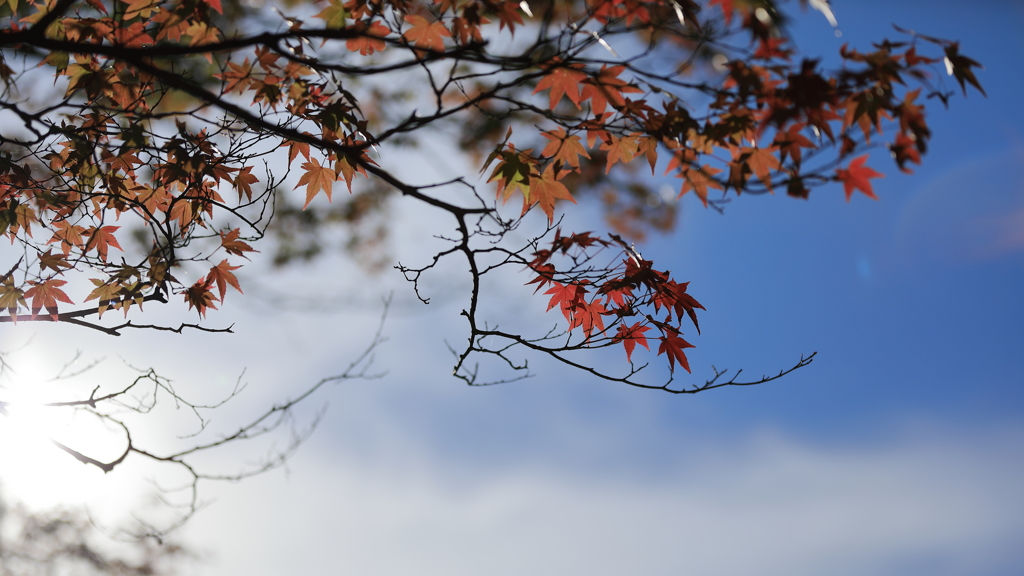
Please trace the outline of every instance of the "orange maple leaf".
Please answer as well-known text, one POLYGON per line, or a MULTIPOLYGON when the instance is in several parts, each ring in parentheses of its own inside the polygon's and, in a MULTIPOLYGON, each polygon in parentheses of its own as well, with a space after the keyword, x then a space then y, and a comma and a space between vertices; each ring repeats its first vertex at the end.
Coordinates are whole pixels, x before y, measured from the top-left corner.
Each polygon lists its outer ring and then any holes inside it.
POLYGON ((241 65, 234 62, 227 62, 227 68, 223 73, 217 74, 213 76, 220 79, 225 82, 224 93, 230 93, 235 91, 240 94, 244 92, 252 82, 252 65, 247 57, 241 65))
POLYGON ((553 221, 555 200, 561 199, 576 203, 570 192, 562 183, 557 181, 567 173, 555 174, 553 167, 549 165, 541 175, 532 179, 528 198, 524 193, 524 213, 533 204, 539 204, 541 208, 548 217, 550 225, 553 221))
POLYGON ((638 151, 639 145, 639 134, 632 134, 619 138, 612 135, 610 141, 603 143, 600 149, 608 151, 607 154, 606 174, 609 173, 611 168, 616 162, 629 163, 634 159, 638 151))
POLYGON ((240 266, 233 266, 229 265, 228 260, 224 259, 222 262, 211 268, 206 281, 217 286, 219 293, 219 299, 222 303, 228 285, 234 288, 241 293, 242 293, 239 283, 232 271, 240 268, 240 266))
POLYGON ((781 161, 785 161, 787 156, 791 157, 795 163, 799 165, 802 161, 802 152, 801 148, 813 148, 816 146, 800 132, 806 127, 806 126, 798 123, 793 125, 785 132, 778 132, 774 137, 773 145, 778 147, 781 161))
POLYGON ((43 282, 30 282, 31 286, 24 294, 24 297, 32 299, 31 307, 33 316, 37 315, 40 309, 45 308, 50 313, 52 320, 57 321, 58 317, 57 301, 73 304, 73 301, 59 288, 67 283, 63 280, 50 279, 43 282))
POLYGON ((563 64, 560 59, 556 58, 547 66, 548 71, 535 88, 533 94, 549 88, 550 108, 554 110, 564 94, 576 107, 580 109, 581 96, 579 86, 582 81, 587 78, 586 74, 579 69, 584 66, 580 64, 563 64))
POLYGON ((593 112, 597 115, 604 114, 609 103, 617 109, 625 103, 622 93, 643 93, 640 88, 628 84, 618 77, 626 67, 623 66, 608 67, 604 64, 596 77, 584 80, 581 95, 581 100, 590 100, 593 112))
POLYGON ((118 226, 105 226, 98 228, 90 227, 86 233, 90 237, 86 247, 86 252, 96 248, 97 253, 101 260, 106 261, 108 256, 108 248, 113 247, 123 251, 114 234, 119 228, 118 226))
POLYGON ((221 233, 221 240, 222 246, 229 254, 241 256, 248 259, 243 253, 252 251, 256 252, 249 244, 243 241, 239 240, 240 233, 240 229, 236 228, 225 233, 221 233))
POLYGON ((746 160, 746 163, 757 177, 767 187, 769 191, 772 191, 771 180, 771 171, 780 169, 780 164, 779 159, 773 154, 770 148, 743 148, 740 153, 749 154, 746 160))
POLYGON ((444 52, 444 37, 451 37, 451 34, 442 21, 431 22, 422 16, 414 15, 407 15, 404 20, 413 26, 403 34, 403 38, 412 42, 417 48, 426 48, 438 52, 444 52))
POLYGON ((882 178, 884 175, 864 165, 868 157, 867 153, 853 160, 850 164, 847 169, 836 169, 836 179, 843 182, 847 202, 849 202, 855 189, 862 191, 867 197, 878 200, 873 190, 870 181, 871 178, 882 178))
POLYGON ((711 177, 723 171, 709 166, 705 166, 700 168, 688 167, 680 172, 684 180, 681 191, 678 197, 682 197, 691 189, 696 193, 706 208, 707 204, 708 188, 712 188, 722 190, 722 185, 711 177))
POLYGON ((70 224, 67 220, 61 220, 53 223, 55 230, 52 237, 46 244, 60 242, 60 247, 64 255, 68 256, 72 248, 81 246, 84 241, 82 234, 86 229, 83 227, 70 224))
POLYGON ((362 55, 369 55, 379 51, 383 51, 386 47, 386 43, 383 39, 392 31, 378 21, 373 22, 368 25, 363 21, 359 21, 349 27, 349 31, 361 34, 361 36, 347 40, 346 45, 347 49, 354 52, 357 51, 362 55))
POLYGON ((337 178, 336 172, 327 166, 321 166, 319 162, 315 157, 309 161, 302 164, 302 168, 306 171, 302 176, 294 189, 298 189, 302 184, 307 186, 306 200, 303 209, 305 210, 313 199, 321 189, 326 193, 329 202, 332 198, 332 189, 333 183, 337 178))
POLYGON ((581 155, 587 159, 591 158, 582 144, 579 136, 573 135, 568 135, 564 128, 559 127, 556 131, 550 132, 542 132, 541 135, 550 141, 541 153, 542 156, 550 157, 553 161, 568 165, 574 168, 580 168, 579 157, 581 155))
POLYGON ((238 174, 232 182, 238 192, 239 198, 240 202, 244 194, 250 202, 252 198, 252 184, 256 183, 259 181, 257 177, 251 173, 252 166, 245 166, 240 170, 238 174))

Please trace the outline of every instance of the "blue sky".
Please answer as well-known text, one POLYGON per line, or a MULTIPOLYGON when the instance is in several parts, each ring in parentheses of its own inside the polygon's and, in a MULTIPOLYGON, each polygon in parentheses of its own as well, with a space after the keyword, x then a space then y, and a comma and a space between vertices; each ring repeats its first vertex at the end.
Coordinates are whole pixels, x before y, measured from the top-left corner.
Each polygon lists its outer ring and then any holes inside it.
MULTIPOLYGON (((678 397, 609 385, 535 358, 537 378, 510 385, 472 390, 445 376, 451 364, 441 339, 463 339, 451 286, 436 280, 437 306, 416 307, 406 285, 390 277, 397 299, 376 364, 389 371, 381 381, 348 383, 327 392, 328 416, 288 469, 236 484, 209 488, 218 501, 190 523, 182 537, 212 554, 206 574, 622 574, 766 574, 987 575, 1024 573, 1024 495, 1024 353, 1024 112, 1021 108, 1024 6, 1010 2, 834 2, 842 39, 813 11, 796 24, 798 43, 806 53, 831 57, 845 41, 858 48, 895 33, 890 23, 961 41, 962 51, 986 66, 978 75, 989 96, 954 97, 949 111, 929 100, 928 119, 934 135, 928 155, 912 176, 899 174, 879 149, 870 164, 887 175, 874 183, 879 202, 858 194, 847 204, 839 187, 816 189, 807 202, 780 196, 739 198, 721 216, 686 197, 677 233, 645 244, 644 254, 691 283, 690 290, 707 308, 691 359, 695 379, 706 377, 711 364, 761 374, 791 365, 802 354, 818 351, 814 364, 770 385, 678 397)), ((117 346, 132 364, 154 366, 196 390, 232 381, 245 366, 251 387, 235 411, 218 418, 229 429, 234 416, 252 412, 347 363, 375 319, 379 294, 348 276, 349 267, 329 262, 315 279, 350 289, 360 304, 309 314, 239 297, 220 317, 236 321, 240 337, 148 335, 117 346)), ((115 498, 133 471, 88 477, 67 501, 115 498)), ((75 335, 39 326, 33 346, 70 342, 75 335)), ((9 492, 28 494, 34 478, 6 475, 9 492)), ((39 506, 63 501, 56 487, 35 499, 39 506)), ((435 224, 418 218, 403 233, 414 235, 435 224)), ((521 294, 507 309, 544 304, 521 294)), ((404 261, 417 255, 400 237, 396 249, 404 261)), ((7 331, 4 343, 9 350, 27 337, 7 331)), ((99 342, 87 354, 102 355, 110 343, 99 342)))

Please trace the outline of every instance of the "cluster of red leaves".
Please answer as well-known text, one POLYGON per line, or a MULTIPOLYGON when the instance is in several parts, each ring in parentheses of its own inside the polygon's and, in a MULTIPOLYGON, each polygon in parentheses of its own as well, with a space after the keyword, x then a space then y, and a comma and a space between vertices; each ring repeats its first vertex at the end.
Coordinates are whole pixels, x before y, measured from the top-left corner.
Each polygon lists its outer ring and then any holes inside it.
POLYGON ((536 251, 528 266, 537 276, 526 284, 537 284, 535 292, 551 285, 543 294, 550 295, 548 310, 558 307, 568 323, 568 332, 579 329, 583 336, 582 345, 599 346, 607 344, 622 344, 628 361, 632 364, 632 354, 638 345, 650 350, 648 340, 654 338, 659 342, 658 355, 666 354, 671 371, 678 364, 689 373, 690 367, 684 349, 694 347, 682 337, 681 324, 687 318, 699 332, 696 309, 704 310, 703 306, 687 292, 688 284, 674 281, 669 272, 654 269, 652 261, 646 260, 614 234, 607 240, 584 233, 563 236, 557 231, 550 248, 536 251), (569 257, 576 262, 593 260, 592 251, 621 248, 624 256, 617 266, 602 270, 593 278, 593 270, 579 273, 558 272, 552 260, 558 256, 569 257), (646 334, 653 329, 657 330, 658 336, 646 334))

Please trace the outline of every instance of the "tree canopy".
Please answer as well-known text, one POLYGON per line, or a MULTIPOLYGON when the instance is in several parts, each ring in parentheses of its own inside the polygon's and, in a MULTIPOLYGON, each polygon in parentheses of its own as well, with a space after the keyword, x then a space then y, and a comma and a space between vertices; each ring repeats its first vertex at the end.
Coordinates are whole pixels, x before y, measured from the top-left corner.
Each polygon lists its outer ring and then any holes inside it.
MULTIPOLYGON (((980 65, 960 52, 959 43, 904 30, 867 48, 843 46, 839 69, 827 70, 814 55, 802 55, 787 33, 788 9, 813 7, 834 27, 837 22, 827 1, 695 0, 324 0, 265 7, 260 0, 7 0, 0 8, 0 233, 12 242, 0 271, 0 322, 64 322, 115 336, 137 329, 231 331, 209 323, 229 294, 245 289, 235 274, 262 246, 276 246, 279 261, 316 255, 318 246, 295 239, 326 225, 343 226, 354 252, 371 253, 388 226, 388 203, 406 202, 447 217, 451 227, 435 232, 449 244, 425 262, 397 266, 423 301, 419 281, 442 261, 460 260, 469 281, 465 302, 466 342, 454 350, 454 374, 473 386, 522 377, 530 354, 546 355, 602 379, 677 393, 764 382, 779 376, 743 381, 722 372, 697 385, 674 384, 676 371, 690 371, 688 334, 699 331, 700 288, 691 293, 685 277, 644 258, 632 242, 673 225, 677 199, 693 195, 706 207, 720 210, 731 195, 770 194, 805 200, 813 190, 876 198, 872 184, 886 155, 908 174, 929 147, 926 101, 946 104, 955 91, 982 90, 973 70, 980 65), (489 320, 484 278, 508 270, 518 271, 523 289, 538 294, 536 313, 560 312, 558 327, 538 335, 503 329, 489 320), (451 145, 475 168, 449 181, 422 181, 403 166, 418 147, 451 145), (562 229, 560 216, 585 196, 604 205, 609 233, 562 229), (165 326, 137 320, 155 305, 178 307, 187 320, 165 326), (594 365, 580 352, 611 347, 621 355, 619 370, 594 365), (650 187, 644 172, 674 176, 677 185, 669 198, 650 187), (506 373, 480 374, 477 357, 496 358, 506 373), (644 371, 655 360, 669 369, 644 371)), ((778 375, 809 364, 809 355, 778 375)), ((91 396, 78 405, 96 407, 91 396)))

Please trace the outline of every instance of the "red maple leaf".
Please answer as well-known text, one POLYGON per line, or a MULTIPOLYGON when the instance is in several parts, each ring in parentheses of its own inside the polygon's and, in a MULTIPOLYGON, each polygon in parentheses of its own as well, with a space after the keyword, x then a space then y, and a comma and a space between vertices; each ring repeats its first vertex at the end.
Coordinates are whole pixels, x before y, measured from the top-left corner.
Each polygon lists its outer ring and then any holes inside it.
POLYGON ((849 202, 852 196, 854 189, 858 189, 870 198, 877 199, 869 179, 885 177, 884 175, 864 165, 869 155, 866 154, 853 160, 847 169, 837 169, 835 178, 843 182, 846 199, 849 202))
POLYGON ((627 356, 627 361, 631 361, 631 355, 637 344, 641 345, 650 351, 647 339, 644 335, 645 332, 651 329, 651 327, 637 323, 631 326, 624 323, 619 325, 618 331, 614 339, 616 341, 621 341, 625 349, 627 356))
POLYGON ((673 373, 676 360, 689 373, 691 371, 683 349, 695 347, 674 333, 670 332, 658 339, 662 342, 659 347, 658 355, 666 354, 670 363, 670 369, 673 373))
POLYGON ((571 311, 577 304, 581 300, 585 290, 582 286, 574 284, 562 284, 557 282, 553 282, 554 286, 545 292, 545 294, 552 294, 547 310, 551 309, 557 305, 561 308, 567 320, 571 319, 571 311))
POLYGON ((656 288, 657 291, 652 302, 656 311, 664 307, 674 312, 678 320, 681 320, 684 313, 691 319, 700 334, 700 331, 695 309, 707 310, 699 302, 686 292, 689 282, 680 283, 670 280, 656 288))
POLYGON ((211 280, 207 277, 198 281, 192 286, 185 291, 184 298, 189 305, 190 311, 194 306, 201 317, 204 317, 208 309, 216 309, 214 303, 215 297, 210 288, 211 280))
POLYGON ((595 330, 602 333, 605 329, 602 317, 607 311, 603 305, 597 300, 588 304, 581 296, 577 305, 572 311, 572 317, 569 328, 570 330, 581 326, 588 341, 595 330))
POLYGON ((531 267, 538 275, 536 278, 526 283, 527 286, 534 283, 538 284, 535 293, 548 284, 553 282, 552 278, 556 270, 555 265, 548 263, 541 264, 531 263, 531 267))

